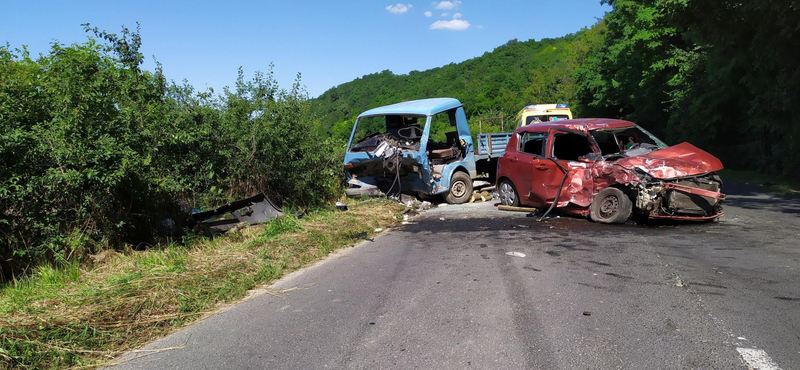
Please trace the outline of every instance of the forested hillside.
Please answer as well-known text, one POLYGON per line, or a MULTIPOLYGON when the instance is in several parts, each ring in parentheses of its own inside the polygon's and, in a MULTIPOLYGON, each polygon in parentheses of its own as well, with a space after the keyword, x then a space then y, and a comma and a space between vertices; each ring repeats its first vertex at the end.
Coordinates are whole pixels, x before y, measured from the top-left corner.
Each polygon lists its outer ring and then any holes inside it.
MULTIPOLYGON (((537 103, 568 102, 578 117, 606 117, 631 119, 672 142, 689 141, 720 156, 728 168, 750 169, 797 178, 800 168, 800 70, 796 67, 800 54, 800 4, 784 0, 750 2, 700 0, 666 1, 603 0, 614 9, 594 26, 560 38, 521 42, 513 40, 480 57, 430 70, 400 75, 387 71, 366 76, 330 89, 312 102, 327 134, 337 138, 347 137, 357 114, 369 108, 414 99, 434 97, 455 97, 464 103, 472 127, 479 116, 512 116, 526 104, 537 103)), ((489 131, 500 129, 490 124, 489 131)))
POLYGON ((800 56, 800 3, 785 0, 741 1, 694 0, 688 1, 660 1, 608 0, 614 9, 605 18, 607 29, 603 47, 589 58, 576 76, 580 83, 579 104, 586 115, 628 118, 665 133, 669 141, 690 141, 721 157, 727 167, 752 169, 799 178, 800 165, 800 69, 796 66, 800 56))
POLYGON ((455 97, 464 104, 468 117, 487 116, 498 116, 501 111, 509 122, 523 105, 535 103, 572 102, 579 86, 573 76, 574 71, 581 66, 588 55, 601 45, 604 25, 600 23, 592 27, 560 38, 524 41, 513 40, 482 56, 458 63, 420 72, 413 71, 406 75, 397 75, 388 70, 366 76, 330 89, 311 102, 322 123, 322 127, 336 138, 348 138, 354 117, 366 109, 407 100, 435 97, 455 97))

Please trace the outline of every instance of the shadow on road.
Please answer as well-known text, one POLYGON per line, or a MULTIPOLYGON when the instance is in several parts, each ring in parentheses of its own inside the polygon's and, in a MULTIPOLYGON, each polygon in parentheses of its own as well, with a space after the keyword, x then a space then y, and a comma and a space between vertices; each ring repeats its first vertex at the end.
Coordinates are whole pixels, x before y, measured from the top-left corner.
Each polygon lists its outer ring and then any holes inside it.
POLYGON ((737 184, 730 183, 726 183, 723 191, 728 196, 724 204, 726 205, 755 210, 769 210, 794 215, 800 217, 800 199, 797 199, 761 192, 754 188, 737 184))

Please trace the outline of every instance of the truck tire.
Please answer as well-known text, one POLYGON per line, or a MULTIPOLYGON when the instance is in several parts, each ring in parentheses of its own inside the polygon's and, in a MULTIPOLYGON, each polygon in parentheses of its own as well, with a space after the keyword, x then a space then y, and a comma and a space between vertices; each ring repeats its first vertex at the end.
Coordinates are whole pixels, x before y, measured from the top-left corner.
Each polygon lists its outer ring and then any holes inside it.
POLYGON ((519 197, 515 187, 511 181, 507 179, 503 179, 500 183, 498 189, 500 200, 503 205, 510 206, 519 206, 519 197))
POLYGON ((596 222, 612 224, 613 223, 625 223, 631 215, 632 209, 632 202, 628 196, 618 189, 609 187, 600 191, 594 198, 590 207, 590 219, 596 222))
POLYGON ((468 174, 458 171, 453 174, 450 183, 450 189, 445 199, 447 203, 454 204, 461 204, 467 202, 470 198, 473 191, 472 180, 468 174))

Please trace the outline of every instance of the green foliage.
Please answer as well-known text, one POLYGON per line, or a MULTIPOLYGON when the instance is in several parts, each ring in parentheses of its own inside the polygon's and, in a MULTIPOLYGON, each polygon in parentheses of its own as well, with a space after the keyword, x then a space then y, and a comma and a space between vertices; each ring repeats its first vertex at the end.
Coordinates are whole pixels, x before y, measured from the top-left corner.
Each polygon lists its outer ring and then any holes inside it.
POLYGON ((614 9, 603 19, 607 28, 603 45, 590 55, 576 74, 580 82, 578 98, 588 114, 632 119, 660 134, 666 134, 669 141, 690 141, 717 154, 728 167, 753 169, 796 177, 800 165, 800 71, 793 67, 800 52, 799 6, 779 0, 748 2, 698 0, 641 1, 625 0, 609 0, 614 9))
POLYGON ((98 40, 68 46, 53 42, 49 53, 33 60, 27 51, 0 45, 0 280, 42 262, 70 261, 108 246, 118 248, 157 241, 153 232, 160 220, 170 216, 182 228, 188 209, 206 207, 262 192, 281 205, 308 207, 333 199, 339 194, 342 142, 320 137, 318 125, 311 119, 310 105, 298 79, 289 90, 279 88, 271 73, 257 73, 248 81, 240 69, 235 86, 216 96, 212 91, 199 92, 187 83, 168 83, 159 64, 154 71, 142 70, 143 56, 139 50, 142 42, 138 32, 124 28, 118 35, 85 26, 98 40))
MULTIPOLYGON (((478 116, 504 112, 506 131, 515 126, 510 121, 524 105, 536 103, 570 102, 574 99, 578 84, 572 75, 599 41, 602 27, 595 26, 570 35, 555 39, 532 40, 523 42, 513 40, 480 57, 421 72, 413 71, 406 75, 396 75, 388 70, 368 75, 330 89, 312 101, 314 112, 322 121, 321 129, 332 137, 344 140, 348 139, 356 116, 367 109, 408 100, 438 97, 455 97, 464 104, 468 118, 476 123, 478 116)), ((499 132, 500 125, 498 120, 495 132, 499 132)), ((493 121, 487 128, 494 129, 493 121)))

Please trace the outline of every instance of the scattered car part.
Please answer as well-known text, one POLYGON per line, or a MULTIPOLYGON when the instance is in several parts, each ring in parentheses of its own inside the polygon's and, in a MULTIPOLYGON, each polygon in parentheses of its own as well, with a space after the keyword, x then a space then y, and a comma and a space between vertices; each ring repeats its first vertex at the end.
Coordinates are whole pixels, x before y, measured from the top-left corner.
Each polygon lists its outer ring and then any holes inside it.
POLYGON ((196 224, 195 228, 206 228, 213 232, 224 232, 242 223, 252 225, 266 222, 278 217, 284 215, 284 212, 274 205, 264 193, 260 193, 252 197, 228 203, 211 211, 198 212, 191 215, 196 224), (230 213, 233 217, 220 217, 230 213))
POLYGON ((531 207, 520 207, 503 205, 499 205, 497 210, 511 211, 520 212, 535 213, 539 211, 539 209, 531 207))

